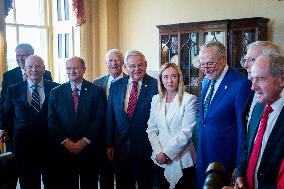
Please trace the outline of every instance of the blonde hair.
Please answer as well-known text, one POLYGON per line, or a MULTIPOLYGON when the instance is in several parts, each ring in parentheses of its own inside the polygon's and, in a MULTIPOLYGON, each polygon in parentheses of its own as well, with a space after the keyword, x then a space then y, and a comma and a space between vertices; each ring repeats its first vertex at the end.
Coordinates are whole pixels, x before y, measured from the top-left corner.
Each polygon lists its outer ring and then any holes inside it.
POLYGON ((161 66, 160 70, 158 83, 159 93, 160 103, 166 96, 166 89, 163 84, 162 79, 162 74, 164 70, 171 67, 175 69, 178 73, 178 82, 179 82, 178 86, 177 91, 179 94, 179 105, 181 104, 183 99, 184 93, 184 85, 182 73, 179 67, 174 63, 170 62, 166 62, 161 66))

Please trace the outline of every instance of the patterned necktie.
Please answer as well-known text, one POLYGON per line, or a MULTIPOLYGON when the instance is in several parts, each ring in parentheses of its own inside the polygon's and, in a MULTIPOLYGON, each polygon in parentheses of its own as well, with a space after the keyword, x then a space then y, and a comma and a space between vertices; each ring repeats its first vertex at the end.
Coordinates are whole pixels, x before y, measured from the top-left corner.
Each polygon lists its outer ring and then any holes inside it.
POLYGON ((261 147, 263 137, 266 127, 269 114, 273 111, 272 107, 269 105, 267 105, 264 110, 264 111, 259 127, 258 132, 257 132, 253 148, 252 149, 251 155, 249 159, 247 170, 247 179, 248 187, 249 189, 253 189, 254 187, 254 174, 256 167, 257 162, 258 160, 261 147))
POLYGON ((129 99, 127 110, 127 114, 129 118, 133 118, 131 117, 133 116, 137 101, 138 89, 138 82, 134 81, 132 83, 132 87, 129 99))
POLYGON ((213 95, 214 90, 214 86, 216 82, 216 80, 212 80, 210 83, 210 90, 204 102, 203 106, 203 110, 204 114, 203 113, 204 117, 205 117, 211 101, 211 99, 213 95))
POLYGON ((40 99, 39 94, 37 88, 40 86, 36 85, 34 85, 32 86, 33 90, 32 93, 31 106, 38 114, 40 110, 40 99))
POLYGON ((79 89, 75 86, 75 88, 73 90, 73 96, 74 108, 75 112, 77 112, 78 104, 79 97, 78 94, 79 89))

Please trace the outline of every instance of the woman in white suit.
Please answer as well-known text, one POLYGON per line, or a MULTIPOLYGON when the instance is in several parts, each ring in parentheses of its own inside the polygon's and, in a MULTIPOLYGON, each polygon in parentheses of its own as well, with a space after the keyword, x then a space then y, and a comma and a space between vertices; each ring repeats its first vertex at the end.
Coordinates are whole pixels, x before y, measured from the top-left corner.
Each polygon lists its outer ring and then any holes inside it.
POLYGON ((195 160, 196 154, 192 140, 193 131, 196 121, 197 108, 195 96, 184 92, 184 89, 182 73, 178 66, 173 63, 166 63, 161 66, 159 77, 159 94, 152 97, 150 119, 149 117, 147 132, 153 150, 152 159, 157 166, 157 175, 159 184, 161 189, 166 188, 175 188, 177 189, 190 188, 195 174, 195 160))

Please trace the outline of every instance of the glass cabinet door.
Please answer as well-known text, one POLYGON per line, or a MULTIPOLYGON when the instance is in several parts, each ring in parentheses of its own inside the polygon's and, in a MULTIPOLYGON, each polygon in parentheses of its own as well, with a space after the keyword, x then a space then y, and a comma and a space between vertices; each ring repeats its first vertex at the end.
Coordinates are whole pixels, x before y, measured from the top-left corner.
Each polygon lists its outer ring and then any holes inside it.
POLYGON ((176 34, 172 34, 174 35, 168 34, 170 35, 162 35, 161 38, 161 65, 165 63, 166 62, 170 61, 175 63, 178 64, 178 35, 176 34))
POLYGON ((183 74, 183 78, 186 91, 192 94, 197 95, 199 94, 199 82, 200 84, 199 75, 199 64, 197 60, 196 61, 196 57, 198 54, 198 49, 199 33, 195 32, 190 32, 192 33, 184 33, 180 35, 180 68, 183 74))

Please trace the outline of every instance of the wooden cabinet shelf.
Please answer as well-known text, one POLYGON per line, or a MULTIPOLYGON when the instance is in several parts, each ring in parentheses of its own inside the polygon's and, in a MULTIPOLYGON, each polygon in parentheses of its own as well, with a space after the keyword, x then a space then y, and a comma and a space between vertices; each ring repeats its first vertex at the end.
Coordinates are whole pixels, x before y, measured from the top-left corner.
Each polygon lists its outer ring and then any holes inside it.
POLYGON ((226 46, 227 50, 228 65, 244 73, 244 71, 240 64, 240 59, 246 52, 247 46, 251 43, 258 40, 267 40, 267 24, 270 19, 259 17, 254 18, 232 19, 199 22, 183 23, 168 25, 158 25, 160 40, 159 39, 160 65, 168 61, 174 62, 179 65, 183 73, 185 87, 186 91, 199 97, 201 81, 203 79, 203 75, 199 68, 199 64, 196 57, 199 52, 199 46, 209 41, 220 41, 226 46))

